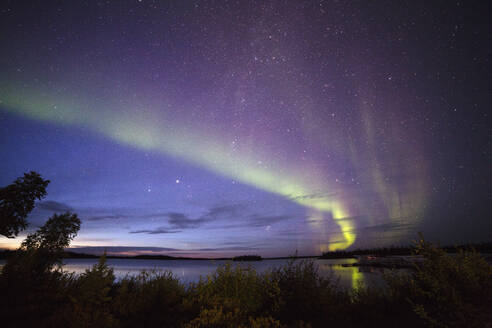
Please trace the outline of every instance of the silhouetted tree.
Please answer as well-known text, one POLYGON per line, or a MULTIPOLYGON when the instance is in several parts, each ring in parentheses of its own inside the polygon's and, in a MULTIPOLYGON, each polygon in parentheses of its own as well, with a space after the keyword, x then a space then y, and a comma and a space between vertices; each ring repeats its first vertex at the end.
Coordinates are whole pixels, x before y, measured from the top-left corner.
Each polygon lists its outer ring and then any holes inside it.
POLYGON ((55 214, 41 227, 34 233, 28 235, 22 243, 20 248, 16 255, 9 258, 3 270, 5 275, 12 272, 19 274, 27 274, 39 277, 46 273, 50 272, 55 264, 61 263, 64 248, 69 246, 70 242, 76 235, 80 227, 81 222, 77 215, 69 212, 62 214, 55 214))
POLYGON ((0 316, 4 322, 15 322, 16 327, 32 326, 37 325, 43 327, 54 326, 50 324, 39 324, 54 315, 56 309, 62 304, 67 304, 73 279, 71 275, 64 273, 61 269, 63 250, 77 234, 81 223, 77 215, 68 212, 63 214, 55 214, 40 228, 34 233, 28 235, 21 245, 20 249, 13 253, 7 260, 1 271, 0 278, 0 289, 2 293, 0 300, 0 316))
POLYGON ((25 229, 28 224, 26 220, 27 216, 33 209, 35 205, 35 201, 41 199, 46 196, 46 188, 50 181, 42 178, 38 173, 32 171, 15 180, 14 183, 0 189, 0 234, 9 238, 13 238, 17 236, 20 231, 25 229))
POLYGON ((40 251, 44 253, 49 253, 53 255, 58 259, 60 258, 64 248, 68 247, 72 239, 77 235, 81 222, 75 213, 67 212, 63 214, 55 214, 40 228, 34 233, 28 235, 21 245, 21 250, 28 251, 40 251))

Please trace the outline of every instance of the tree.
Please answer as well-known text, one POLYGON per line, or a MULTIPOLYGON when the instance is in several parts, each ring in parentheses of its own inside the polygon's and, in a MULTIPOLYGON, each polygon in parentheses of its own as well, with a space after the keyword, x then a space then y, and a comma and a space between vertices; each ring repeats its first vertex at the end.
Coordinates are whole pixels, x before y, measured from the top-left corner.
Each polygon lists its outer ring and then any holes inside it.
POLYGON ((21 244, 20 250, 31 252, 37 252, 43 254, 43 258, 50 263, 47 264, 51 265, 60 261, 64 248, 68 247, 71 241, 77 234, 80 228, 81 222, 75 213, 67 212, 63 214, 55 214, 41 227, 34 234, 29 234, 21 244))
POLYGON ((61 274, 58 270, 54 270, 54 265, 58 264, 60 269, 64 248, 69 246, 70 242, 76 235, 80 227, 80 219, 74 214, 68 212, 60 215, 55 214, 40 228, 35 233, 31 234, 23 241, 19 250, 9 257, 0 274, 0 287, 2 287, 2 281, 7 282, 13 286, 17 285, 32 289, 34 285, 40 286, 48 280, 57 278, 61 274))
POLYGON ((15 322, 15 326, 32 326, 36 325, 44 327, 61 326, 66 325, 53 325, 49 323, 43 323, 43 320, 52 320, 48 318, 63 304, 69 303, 70 287, 74 280, 72 275, 64 273, 61 268, 62 263, 63 249, 68 246, 79 230, 81 222, 77 215, 68 212, 63 214, 55 214, 40 228, 34 233, 28 235, 26 239, 22 242, 21 247, 8 258, 0 273, 0 290, 3 294, 0 298, 0 316, 2 323, 15 322))
POLYGON ((55 214, 41 227, 34 233, 28 235, 21 245, 21 249, 25 250, 36 249, 41 249, 54 252, 63 251, 64 248, 69 246, 70 242, 76 235, 80 227, 81 222, 75 213, 67 212, 63 214, 55 214))
POLYGON ((14 183, 0 189, 0 234, 9 238, 13 238, 17 236, 20 231, 26 229, 28 224, 26 220, 27 216, 34 208, 36 200, 40 200, 46 196, 46 189, 50 181, 42 178, 38 173, 32 171, 15 180, 14 183))

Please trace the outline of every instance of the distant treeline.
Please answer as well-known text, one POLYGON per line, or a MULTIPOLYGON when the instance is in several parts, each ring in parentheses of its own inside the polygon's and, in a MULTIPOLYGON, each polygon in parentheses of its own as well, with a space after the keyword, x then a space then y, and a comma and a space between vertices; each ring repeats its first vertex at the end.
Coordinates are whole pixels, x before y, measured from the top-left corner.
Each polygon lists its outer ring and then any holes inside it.
MULTIPOLYGON (((358 255, 373 255, 380 256, 403 255, 411 255, 415 254, 416 250, 416 246, 392 246, 390 247, 376 248, 362 249, 358 249, 351 251, 335 251, 323 253, 323 255, 319 258, 326 259, 352 258, 358 255)), ((481 253, 492 253, 492 242, 488 242, 486 243, 467 244, 452 246, 447 246, 441 247, 445 252, 450 253, 456 253, 460 250, 474 250, 481 253)))
MULTIPOLYGON (((181 257, 176 257, 165 255, 144 255, 128 256, 106 255, 106 258, 119 259, 133 259, 140 260, 138 259, 151 260, 206 260, 218 260, 241 261, 260 261, 262 260, 261 256, 255 255, 246 255, 234 257, 214 258, 203 258, 181 257)), ((61 258, 82 259, 97 259, 101 256, 98 255, 81 253, 70 251, 63 251, 61 258)), ((6 259, 16 253, 23 252, 22 250, 9 250, 0 250, 0 259, 6 259)))
MULTIPOLYGON (((106 258, 125 259, 130 259, 165 260, 208 260, 204 258, 198 258, 176 257, 164 255, 148 255, 126 256, 106 255, 106 258)), ((64 251, 62 254, 62 258, 83 259, 98 259, 101 255, 88 254, 69 251, 64 251)), ((0 250, 0 259, 6 259, 13 254, 18 252, 22 252, 22 250, 0 250)), ((232 258, 224 258, 224 260, 232 260, 232 258)))
POLYGON ((262 259, 262 257, 258 255, 244 255, 242 256, 238 256, 233 258, 232 260, 235 261, 261 261, 262 259))
MULTIPOLYGON (((76 253, 77 252, 65 251, 67 252, 63 252, 63 258, 88 258, 97 259, 100 257, 95 255, 90 254, 76 253)), ((22 250, 0 250, 0 259, 6 259, 12 256, 16 253, 23 252, 22 250)))
MULTIPOLYGON (((380 256, 403 255, 414 255, 417 247, 411 246, 391 246, 391 247, 360 249, 350 251, 335 251, 323 253, 320 257, 312 256, 296 256, 273 258, 271 259, 313 258, 330 259, 353 258, 357 255, 373 255, 380 256)), ((213 258, 176 257, 165 255, 147 255, 127 256, 107 255, 106 258, 127 259, 165 260, 216 260, 249 261, 260 261, 264 259, 258 255, 245 255, 233 257, 213 258)), ((454 246, 445 246, 440 248, 449 253, 456 253, 460 250, 473 250, 482 253, 492 253, 492 242, 485 242, 487 243, 466 244, 454 246)), ((63 258, 85 259, 98 259, 99 255, 88 254, 69 251, 65 251, 63 258)), ((5 259, 15 252, 14 250, 0 250, 0 259, 5 259)))

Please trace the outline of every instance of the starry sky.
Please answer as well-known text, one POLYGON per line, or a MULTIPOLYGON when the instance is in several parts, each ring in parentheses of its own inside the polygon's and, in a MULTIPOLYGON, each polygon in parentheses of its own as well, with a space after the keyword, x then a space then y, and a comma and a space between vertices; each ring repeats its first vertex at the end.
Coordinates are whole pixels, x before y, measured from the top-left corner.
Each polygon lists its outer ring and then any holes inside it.
POLYGON ((325 251, 410 244, 420 230, 428 239, 446 244, 492 240, 490 175, 492 142, 490 115, 492 75, 491 30, 485 3, 469 1, 111 1, 3 1, 0 7, 0 185, 6 185, 32 169, 51 181, 47 195, 29 216, 30 228, 15 239, 0 238, 0 248, 17 247, 24 236, 41 225, 51 214, 71 210, 82 219, 82 227, 72 246, 89 253, 140 254, 144 253, 212 257, 252 254, 267 256, 316 255, 325 251))

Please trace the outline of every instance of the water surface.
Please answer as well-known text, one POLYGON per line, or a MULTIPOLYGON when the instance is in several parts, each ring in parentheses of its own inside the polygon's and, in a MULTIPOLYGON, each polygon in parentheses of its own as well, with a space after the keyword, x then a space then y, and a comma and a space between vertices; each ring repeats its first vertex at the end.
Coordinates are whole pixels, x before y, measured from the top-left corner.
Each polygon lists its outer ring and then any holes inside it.
MULTIPOLYGON (((224 265, 227 261, 205 260, 154 260, 116 259, 112 258, 107 260, 107 264, 114 269, 114 273, 117 279, 121 279, 127 275, 137 275, 143 270, 169 270, 181 280, 185 283, 198 281, 201 276, 205 276, 213 273, 219 265, 224 265)), ((363 283, 369 286, 380 286, 383 282, 381 274, 381 270, 374 268, 352 267, 343 267, 342 264, 355 263, 356 259, 315 259, 314 262, 318 267, 320 275, 326 277, 332 277, 339 280, 340 286, 347 288, 355 287, 358 283, 363 283)), ((287 264, 288 260, 280 259, 282 260, 266 260, 255 262, 230 262, 234 265, 240 265, 244 267, 251 266, 257 271, 261 273, 273 268, 283 266, 287 264)), ((97 263, 97 259, 66 259, 63 266, 64 270, 78 274, 82 273, 93 265, 97 263)))

